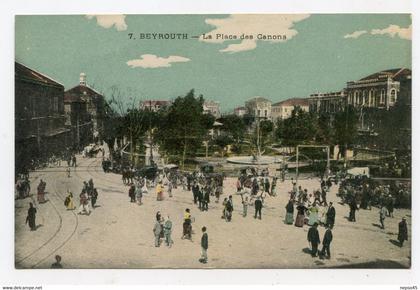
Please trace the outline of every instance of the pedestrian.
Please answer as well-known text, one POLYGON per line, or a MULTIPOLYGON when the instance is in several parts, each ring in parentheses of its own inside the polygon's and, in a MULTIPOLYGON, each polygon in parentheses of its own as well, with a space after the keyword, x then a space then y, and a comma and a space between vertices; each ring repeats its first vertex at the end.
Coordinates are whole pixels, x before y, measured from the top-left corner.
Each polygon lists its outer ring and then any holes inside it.
POLYGON ((407 218, 403 217, 401 222, 399 222, 398 229, 398 240, 400 244, 400 247, 402 247, 405 240, 408 240, 408 231, 406 219, 407 218))
POLYGON ((155 239, 155 247, 159 247, 160 245, 160 240, 162 229, 161 223, 160 220, 156 220, 153 230, 154 235, 155 239))
POLYGON ((46 182, 45 182, 41 179, 39 184, 37 188, 37 199, 38 203, 44 203, 46 202, 45 197, 46 182))
POLYGON ((35 231, 36 229, 36 215, 37 211, 35 207, 34 208, 33 203, 29 203, 29 207, 30 206, 28 210, 26 221, 25 223, 28 223, 31 231, 35 231))
POLYGON ((260 196, 258 196, 255 201, 254 203, 255 211, 254 219, 256 219, 258 214, 258 217, 261 221, 262 217, 262 213, 261 212, 263 204, 262 205, 262 200, 260 196))
POLYGON ((329 259, 331 258, 330 247, 331 241, 332 243, 333 237, 332 232, 330 227, 327 227, 325 234, 324 232, 323 243, 322 241, 323 246, 321 252, 321 256, 326 258, 329 259))
POLYGON ((56 262, 51 265, 51 269, 61 269, 64 267, 61 264, 61 257, 60 255, 56 255, 55 258, 56 262))
POLYGON ((232 214, 234 209, 232 195, 230 195, 226 203, 227 219, 226 221, 230 222, 232 219, 232 214))
POLYGON ((171 239, 172 227, 172 220, 171 222, 170 217, 168 214, 167 219, 164 224, 164 234, 165 242, 168 247, 171 247, 173 243, 173 240, 171 239))
POLYGON ((358 211, 358 208, 355 197, 352 197, 349 205, 350 208, 349 219, 350 222, 356 222, 356 220, 355 213, 357 209, 358 211))
POLYGON ((207 253, 208 247, 208 235, 206 232, 206 227, 204 226, 203 225, 202 230, 201 246, 202 251, 201 252, 201 257, 199 260, 200 262, 204 264, 207 263, 208 259, 207 253))
POLYGON ((306 213, 307 209, 304 205, 303 203, 299 203, 296 209, 297 209, 297 214, 295 222, 295 226, 298 227, 303 227, 304 223, 305 215, 305 211, 306 213))
POLYGON ((310 243, 311 247, 311 255, 312 257, 316 257, 318 253, 318 246, 320 242, 319 234, 318 229, 317 230, 318 224, 316 223, 314 223, 309 230, 307 236, 308 242, 310 243))
POLYGON ((379 213, 380 216, 380 220, 381 228, 384 229, 384 221, 387 215, 388 215, 388 211, 385 205, 382 205, 379 213))
POLYGON ((266 176, 264 179, 264 189, 266 193, 270 193, 270 185, 269 178, 266 176))
POLYGON ((141 205, 142 203, 143 190, 142 189, 139 182, 138 181, 135 187, 135 197, 138 205, 141 205))
POLYGON ((80 201, 80 205, 78 214, 82 214, 84 212, 88 215, 90 215, 90 211, 88 201, 87 193, 83 191, 82 191, 80 195, 79 194, 80 201))
POLYGON ((70 167, 67 167, 66 169, 67 177, 70 178, 71 177, 70 172, 71 172, 70 167))
POLYGON ((294 218, 293 216, 294 212, 294 206, 293 199, 290 199, 287 204, 285 208, 286 208, 286 212, 285 223, 288 224, 293 224, 294 218))
POLYGON ((395 216, 393 216, 394 208, 394 199, 391 194, 390 196, 389 194, 388 198, 386 207, 387 207, 388 212, 388 216, 392 218, 395 216))
POLYGON ((199 186, 197 182, 194 182, 194 183, 192 187, 193 198, 194 204, 197 204, 199 192, 199 186))
POLYGON ((313 206, 309 208, 309 216, 308 225, 311 226, 316 223, 318 224, 319 219, 318 212, 319 212, 318 203, 316 202, 314 202, 313 206))
POLYGON ((72 160, 72 166, 75 167, 76 167, 76 157, 73 153, 72 160))
POLYGON ((173 183, 170 181, 168 181, 168 195, 171 199, 173 197, 172 193, 173 187, 173 183))
POLYGON ((236 182, 236 186, 237 192, 241 192, 242 188, 242 186, 240 178, 238 177, 237 181, 236 182))
POLYGON ((192 242, 192 224, 191 226, 192 220, 191 214, 189 208, 187 208, 184 213, 183 232, 182 239, 186 238, 191 240, 192 242))
POLYGON ((156 197, 157 195, 156 200, 158 201, 162 201, 163 199, 163 188, 162 181, 159 181, 158 185, 156 187, 156 197))
POLYGON ((243 208, 243 217, 246 217, 247 216, 248 202, 248 196, 244 196, 246 197, 242 200, 243 208))
POLYGON ((277 177, 273 177, 272 181, 271 186, 270 192, 271 196, 276 196, 276 189, 277 181, 277 177))
POLYGON ((201 187, 200 189, 200 186, 197 192, 198 206, 198 207, 202 212, 203 210, 203 200, 204 202, 203 197, 204 197, 203 194, 203 188, 201 187))
POLYGON ((203 202, 202 203, 203 210, 208 211, 208 205, 210 201, 210 189, 209 187, 205 187, 204 190, 203 202))
POLYGON ((91 201, 92 209, 95 209, 96 203, 98 196, 98 192, 96 188, 94 188, 91 196, 91 201))
POLYGON ((130 199, 131 204, 132 203, 135 202, 135 188, 134 184, 131 183, 128 191, 128 195, 130 199))
POLYGON ((326 217, 326 227, 328 227, 332 229, 334 225, 335 221, 335 213, 336 215, 335 209, 332 202, 330 202, 327 210, 326 217))
POLYGON ((74 204, 73 194, 69 191, 68 190, 68 194, 66 198, 65 199, 64 205, 66 206, 67 210, 73 210, 77 207, 74 204))

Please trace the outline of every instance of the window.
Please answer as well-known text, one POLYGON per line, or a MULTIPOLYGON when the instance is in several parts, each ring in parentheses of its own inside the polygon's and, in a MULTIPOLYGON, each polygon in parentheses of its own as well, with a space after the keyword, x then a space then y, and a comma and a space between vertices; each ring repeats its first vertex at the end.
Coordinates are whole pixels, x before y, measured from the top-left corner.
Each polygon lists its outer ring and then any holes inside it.
POLYGON ((390 103, 395 103, 396 101, 397 96, 396 89, 391 89, 390 94, 390 103))
POLYGON ((58 108, 58 96, 55 96, 53 99, 53 112, 55 112, 55 113, 59 111, 58 108))
POLYGON ((259 110, 257 110, 257 116, 260 116, 261 115, 261 111, 259 110))
POLYGON ((264 110, 264 116, 267 117, 267 110, 264 110))
POLYGON ((385 89, 382 89, 380 95, 380 104, 384 104, 385 102, 385 89))

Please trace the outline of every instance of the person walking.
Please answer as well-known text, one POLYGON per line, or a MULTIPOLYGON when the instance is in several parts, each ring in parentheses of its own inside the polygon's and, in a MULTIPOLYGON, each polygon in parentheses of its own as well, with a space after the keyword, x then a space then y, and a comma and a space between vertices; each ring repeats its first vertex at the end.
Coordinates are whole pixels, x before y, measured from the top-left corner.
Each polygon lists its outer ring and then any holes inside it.
POLYGON ((326 217, 326 227, 328 227, 332 229, 334 225, 335 221, 335 216, 336 214, 335 209, 332 202, 330 202, 327 210, 326 217))
POLYGON ((331 258, 330 247, 330 245, 333 239, 333 237, 331 229, 328 225, 327 228, 327 229, 325 233, 324 232, 323 243, 322 241, 323 246, 321 252, 321 256, 326 258, 329 259, 331 258))
POLYGON ((98 196, 98 192, 96 188, 94 188, 91 195, 91 203, 92 209, 95 209, 98 196))
POLYGON ((312 257, 316 257, 318 253, 318 246, 320 242, 319 234, 318 229, 317 230, 318 224, 316 223, 314 223, 312 227, 309 230, 307 235, 307 239, 311 246, 311 255, 312 257))
POLYGON ((65 200, 64 205, 66 206, 67 210, 73 210, 77 207, 74 205, 74 201, 73 194, 69 191, 68 190, 68 194, 65 200))
POLYGON ((171 239, 172 229, 172 220, 171 222, 170 217, 168 214, 167 219, 164 224, 163 231, 164 229, 164 237, 166 245, 166 246, 171 247, 173 243, 173 240, 171 239))
POLYGON ((243 217, 246 217, 247 216, 248 204, 248 196, 247 196, 242 200, 243 208, 243 217))
POLYGON ((255 201, 254 203, 255 211, 254 219, 256 219, 258 214, 258 217, 261 221, 262 217, 262 213, 261 212, 263 204, 262 205, 262 200, 260 196, 258 196, 255 201))
POLYGON ((158 185, 156 187, 156 196, 157 194, 156 200, 158 201, 162 201, 163 199, 163 188, 162 181, 159 181, 158 185))
POLYGON ((33 203, 29 203, 29 207, 25 223, 29 224, 30 229, 31 231, 35 231, 36 229, 36 215, 37 211, 35 207, 34 208, 33 203))
POLYGON ((201 263, 206 264, 208 260, 207 252, 208 248, 208 235, 206 231, 206 227, 204 226, 203 225, 202 230, 201 246, 202 251, 201 252, 201 257, 199 260, 201 263))
POLYGON ((80 200, 80 205, 78 214, 83 214, 81 213, 86 212, 87 215, 90 215, 90 211, 88 201, 87 193, 83 191, 82 191, 80 195, 79 194, 80 200))
POLYGON ((139 182, 137 182, 135 186, 135 198, 138 205, 141 205, 142 203, 143 190, 142 189, 139 182))
POLYGON ((349 219, 350 222, 356 222, 356 218, 355 213, 357 209, 358 211, 358 209, 355 197, 352 197, 350 202, 349 205, 350 208, 349 219))
POLYGON ((210 201, 210 189, 209 187, 205 187, 204 190, 203 202, 202 203, 203 210, 208 211, 208 205, 210 201))
POLYGON ((294 218, 293 216, 294 212, 294 206, 293 199, 290 199, 287 204, 285 208, 286 208, 286 212, 285 223, 288 224, 293 224, 294 218))
POLYGON ((162 231, 161 221, 156 219, 155 224, 153 228, 153 231, 155 239, 155 247, 159 247, 160 245, 161 230, 162 231))
POLYGON ((38 203, 44 203, 46 202, 45 197, 46 182, 45 182, 41 179, 39 184, 37 188, 37 199, 38 203))
POLYGON ((168 184, 168 195, 171 199, 173 197, 172 192, 173 188, 173 184, 169 179, 168 184))
POLYGON ((399 222, 398 229, 398 240, 400 244, 400 247, 402 247, 405 240, 408 240, 408 231, 406 219, 407 218, 403 217, 401 222, 399 222))
POLYGON ((384 221, 387 215, 388 215, 388 211, 385 205, 382 205, 379 213, 380 216, 380 220, 381 228, 384 229, 384 221))
POLYGON ((135 186, 131 183, 129 188, 128 195, 130 199, 131 204, 132 203, 135 202, 135 186))

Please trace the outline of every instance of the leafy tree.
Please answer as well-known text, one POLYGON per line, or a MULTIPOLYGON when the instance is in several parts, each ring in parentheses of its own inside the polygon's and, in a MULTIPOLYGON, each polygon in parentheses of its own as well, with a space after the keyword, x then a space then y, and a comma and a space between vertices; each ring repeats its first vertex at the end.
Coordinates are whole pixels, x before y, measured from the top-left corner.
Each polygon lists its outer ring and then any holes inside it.
POLYGON ((245 134, 246 130, 246 126, 244 121, 243 118, 233 114, 229 114, 231 115, 226 115, 221 118, 220 121, 223 124, 221 129, 225 136, 227 136, 231 138, 233 143, 237 146, 243 141, 245 134))
POLYGON ((299 107, 295 106, 289 118, 278 122, 275 133, 275 137, 280 138, 280 140, 283 144, 289 146, 295 146, 299 144, 314 142, 316 130, 316 121, 315 116, 303 110, 299 107))
POLYGON ((161 149, 171 156, 180 156, 182 166, 184 167, 186 157, 194 157, 197 151, 200 147, 205 139, 214 122, 214 117, 208 114, 203 114, 203 106, 204 100, 202 96, 198 97, 198 98, 194 96, 194 90, 192 90, 184 97, 177 97, 172 104, 167 110, 163 112, 156 136, 161 149))
POLYGON ((357 129, 358 119, 357 114, 353 106, 348 105, 345 110, 336 114, 333 124, 334 135, 335 143, 339 145, 339 150, 338 157, 346 157, 346 152, 348 147, 354 144, 357 136, 357 129))

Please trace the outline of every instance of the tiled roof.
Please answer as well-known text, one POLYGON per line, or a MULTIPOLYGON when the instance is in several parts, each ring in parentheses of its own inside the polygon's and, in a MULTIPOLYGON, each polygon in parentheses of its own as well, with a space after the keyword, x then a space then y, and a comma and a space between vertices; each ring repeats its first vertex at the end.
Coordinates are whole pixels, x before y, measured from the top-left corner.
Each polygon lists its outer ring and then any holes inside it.
POLYGON ((36 71, 22 64, 15 61, 15 77, 24 80, 35 82, 42 84, 50 85, 59 87, 63 87, 63 85, 56 81, 46 75, 36 71))
POLYGON ((273 106, 309 106, 309 103, 307 99, 301 98, 293 98, 278 102, 272 105, 273 106))

